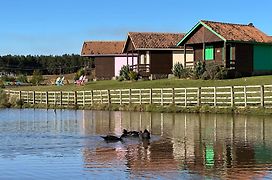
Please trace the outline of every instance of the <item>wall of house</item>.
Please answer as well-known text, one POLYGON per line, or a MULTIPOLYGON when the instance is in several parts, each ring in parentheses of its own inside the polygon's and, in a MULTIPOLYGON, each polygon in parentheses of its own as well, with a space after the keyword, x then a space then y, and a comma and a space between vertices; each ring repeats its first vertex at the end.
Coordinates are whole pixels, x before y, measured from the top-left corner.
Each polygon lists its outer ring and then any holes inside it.
POLYGON ((235 70, 239 72, 243 74, 241 75, 251 75, 253 71, 253 45, 251 44, 246 44, 238 43, 236 44, 235 45, 235 70))
POLYGON ((172 72, 173 60, 172 60, 173 55, 172 51, 150 51, 150 60, 151 74, 171 74, 172 72))
POLYGON ((150 64, 150 51, 140 51, 140 64, 150 64))
POLYGON ((113 78, 115 74, 114 69, 114 57, 96 57, 95 60, 95 73, 96 79, 112 79, 112 76, 113 78))
MULTIPOLYGON (((173 66, 178 63, 182 64, 183 66, 184 67, 185 67, 184 56, 184 51, 182 50, 178 50, 180 51, 173 51, 173 66)), ((193 50, 188 51, 190 50, 186 51, 186 61, 187 65, 189 64, 193 65, 194 61, 194 54, 193 50)))
MULTIPOLYGON (((122 67, 122 66, 127 65, 127 57, 115 57, 114 68, 114 76, 119 76, 119 73, 122 67)), ((133 59, 134 63, 132 63, 132 57, 128 57, 128 65, 132 66, 130 65, 134 64, 135 66, 137 63, 137 57, 134 57, 133 59)))
MULTIPOLYGON (((204 45, 208 46, 212 45, 214 48, 214 60, 207 60, 204 62, 209 63, 213 63, 211 62, 222 65, 224 64, 224 54, 223 56, 224 47, 223 49, 224 45, 223 42, 217 42, 215 43, 207 43, 204 45)), ((197 45, 192 45, 194 50, 194 62, 201 61, 203 61, 203 44, 195 44, 197 45)))
POLYGON ((197 44, 205 42, 205 43, 214 42, 219 42, 223 40, 219 38, 219 37, 214 34, 209 30, 203 26, 198 27, 200 28, 195 29, 195 30, 194 34, 190 37, 186 43, 187 44, 197 44))
POLYGON ((272 45, 254 45, 254 50, 253 67, 255 68, 253 68, 256 73, 256 71, 263 72, 268 71, 272 71, 272 45))

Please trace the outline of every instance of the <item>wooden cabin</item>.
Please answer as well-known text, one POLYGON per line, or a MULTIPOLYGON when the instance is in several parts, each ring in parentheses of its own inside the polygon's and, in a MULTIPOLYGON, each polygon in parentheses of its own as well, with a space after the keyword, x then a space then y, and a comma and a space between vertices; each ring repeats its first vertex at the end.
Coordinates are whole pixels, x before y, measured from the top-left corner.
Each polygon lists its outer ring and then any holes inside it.
POLYGON ((193 27, 182 39, 177 45, 185 48, 188 46, 192 47, 194 51, 194 63, 185 59, 185 63, 186 67, 192 67, 198 61, 202 61, 206 63, 210 63, 213 62, 240 73, 246 76, 248 75, 272 73, 272 38, 258 29, 251 23, 247 25, 207 21, 202 20, 193 27))
POLYGON ((122 52, 124 45, 125 41, 86 41, 83 45, 81 53, 81 56, 89 57, 94 60, 95 74, 95 78, 98 80, 109 80, 117 76, 119 76, 119 72, 122 66, 125 65, 131 65, 136 63, 138 57, 134 57, 130 54, 123 54, 122 52))
MULTIPOLYGON (((181 33, 149 33, 133 32, 129 32, 124 46, 123 53, 137 54, 138 60, 136 64, 132 64, 132 69, 137 72, 138 72, 140 76, 145 77, 151 77, 151 79, 164 78, 168 76, 168 74, 172 74, 172 69, 174 64, 178 62, 184 65, 184 47, 177 47, 176 45, 185 35, 181 33)), ((187 47, 186 50, 186 57, 187 61, 193 61, 193 50, 187 47)))

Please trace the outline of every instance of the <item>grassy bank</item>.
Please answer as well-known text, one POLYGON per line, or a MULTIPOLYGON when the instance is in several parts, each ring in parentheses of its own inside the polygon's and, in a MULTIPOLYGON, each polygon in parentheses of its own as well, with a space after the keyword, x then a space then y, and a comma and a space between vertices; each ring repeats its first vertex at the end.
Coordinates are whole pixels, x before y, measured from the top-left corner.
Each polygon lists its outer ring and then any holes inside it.
POLYGON ((257 108, 239 108, 235 107, 223 108, 219 108, 208 106, 200 106, 188 107, 166 106, 144 105, 114 105, 100 104, 96 104, 92 106, 81 107, 75 106, 64 107, 56 106, 51 106, 47 107, 44 105, 36 105, 34 106, 30 104, 24 104, 23 106, 15 105, 11 107, 18 108, 30 108, 51 109, 64 109, 93 110, 114 111, 124 111, 145 112, 149 112, 170 113, 203 113, 224 114, 237 114, 258 115, 272 115, 272 109, 264 108, 261 107, 257 108))
POLYGON ((95 90, 106 89, 118 89, 141 88, 169 88, 176 87, 174 88, 191 87, 216 86, 234 86, 253 85, 257 85, 272 84, 272 76, 271 75, 267 76, 260 76, 241 78, 226 80, 200 80, 178 79, 168 79, 148 81, 139 81, 135 82, 127 81, 121 82, 113 80, 107 81, 93 81, 81 86, 70 84, 62 86, 28 86, 22 87, 24 86, 15 87, 11 88, 7 87, 7 89, 20 90, 44 91, 71 91, 90 90, 97 89, 95 90))

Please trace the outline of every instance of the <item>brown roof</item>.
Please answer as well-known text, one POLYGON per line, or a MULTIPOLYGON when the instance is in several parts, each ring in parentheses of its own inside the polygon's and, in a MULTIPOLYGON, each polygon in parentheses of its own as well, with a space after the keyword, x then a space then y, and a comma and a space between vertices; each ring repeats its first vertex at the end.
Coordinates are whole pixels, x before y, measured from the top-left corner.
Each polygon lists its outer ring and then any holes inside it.
POLYGON ((235 24, 218 22, 208 21, 202 20, 201 22, 205 24, 218 34, 220 35, 228 41, 233 41, 252 42, 263 43, 267 43, 271 42, 271 38, 267 35, 255 27, 251 24, 246 25, 240 24, 235 24))
POLYGON ((130 38, 133 44, 135 49, 141 49, 160 48, 177 48, 176 45, 184 36, 186 34, 180 33, 160 33, 148 32, 150 33, 144 32, 129 32, 128 34, 128 38, 130 38))
POLYGON ((86 41, 88 42, 84 42, 82 49, 81 55, 109 55, 118 54, 122 54, 123 47, 125 42, 123 41, 86 41))

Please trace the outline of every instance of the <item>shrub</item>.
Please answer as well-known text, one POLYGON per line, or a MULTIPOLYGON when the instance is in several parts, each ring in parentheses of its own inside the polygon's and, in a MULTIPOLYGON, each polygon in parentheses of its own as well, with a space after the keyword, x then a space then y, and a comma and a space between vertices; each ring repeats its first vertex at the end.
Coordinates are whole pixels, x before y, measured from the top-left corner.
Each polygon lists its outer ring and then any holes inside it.
POLYGON ((74 79, 75 81, 79 79, 80 77, 81 76, 85 74, 85 70, 82 68, 80 68, 75 74, 74 79))
POLYGON ((16 102, 16 106, 22 108, 23 104, 24 106, 24 101, 21 99, 17 99, 16 102))
POLYGON ((18 81, 24 83, 28 83, 27 76, 22 74, 20 75, 15 79, 18 81))
POLYGON ((178 62, 178 63, 175 64, 172 70, 172 71, 174 75, 175 76, 179 78, 180 79, 182 77, 184 68, 183 69, 183 65, 178 62))
POLYGON ((43 77, 40 71, 38 70, 34 70, 33 75, 31 81, 32 84, 35 85, 40 85, 43 80, 43 77))
POLYGON ((11 105, 8 100, 8 98, 5 92, 4 91, 0 91, 0 107, 7 107, 7 108, 11 107, 11 105))
POLYGON ((116 79, 121 82, 121 81, 125 81, 124 80, 123 76, 120 76, 116 79))
POLYGON ((138 74, 136 72, 132 71, 130 71, 129 74, 129 79, 132 80, 137 81, 138 79, 138 74))
POLYGON ((4 82, 0 79, 0 88, 5 88, 4 82))
POLYGON ((206 71, 205 64, 200 61, 198 62, 197 63, 194 70, 194 75, 196 79, 200 79, 205 71, 206 71))
POLYGON ((212 80, 217 79, 226 79, 228 77, 228 73, 227 69, 226 69, 219 65, 214 63, 211 63, 206 65, 206 71, 203 73, 202 78, 202 79, 206 80, 208 79, 212 80))
POLYGON ((193 74, 193 70, 189 68, 185 68, 184 70, 183 68, 182 78, 192 78, 194 73, 193 74))
POLYGON ((15 77, 5 75, 1 77, 2 81, 9 82, 14 82, 15 81, 15 77))
POLYGON ((129 80, 130 78, 129 79, 129 74, 130 70, 129 65, 124 65, 123 67, 122 65, 120 72, 119 71, 119 76, 124 78, 124 80, 129 80))

